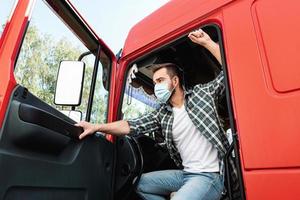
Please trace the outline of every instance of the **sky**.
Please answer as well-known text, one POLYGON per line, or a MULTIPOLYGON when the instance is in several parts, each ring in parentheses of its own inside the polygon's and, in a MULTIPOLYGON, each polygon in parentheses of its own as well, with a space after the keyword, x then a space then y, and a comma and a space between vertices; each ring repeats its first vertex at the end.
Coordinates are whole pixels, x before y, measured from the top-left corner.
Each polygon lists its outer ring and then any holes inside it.
MULTIPOLYGON (((145 17, 170 0, 96 0, 70 0, 72 3, 78 10, 97 34, 111 49, 115 54, 122 48, 130 28, 145 17)), ((36 5, 33 14, 33 18, 31 21, 36 24, 41 31, 48 34, 59 35, 71 38, 68 31, 65 31, 65 26, 60 22, 53 20, 49 20, 49 10, 42 2, 42 0, 36 0, 36 5)), ((0 0, 0 23, 2 24, 6 21, 14 2, 13 0, 0 0)))
POLYGON ((111 47, 114 52, 117 52, 123 45, 127 35, 129 31, 132 26, 155 10, 164 4, 168 2, 168 0, 106 0, 70 0, 78 8, 79 12, 83 14, 84 18, 86 18, 88 22, 94 29, 98 35, 100 37, 111 47), (95 5, 93 6, 87 6, 89 5, 95 5))
POLYGON ((14 0, 0 0, 0 23, 1 27, 0 28, 0 32, 2 32, 2 26, 6 21, 8 17, 9 16, 13 6, 14 6, 14 0))

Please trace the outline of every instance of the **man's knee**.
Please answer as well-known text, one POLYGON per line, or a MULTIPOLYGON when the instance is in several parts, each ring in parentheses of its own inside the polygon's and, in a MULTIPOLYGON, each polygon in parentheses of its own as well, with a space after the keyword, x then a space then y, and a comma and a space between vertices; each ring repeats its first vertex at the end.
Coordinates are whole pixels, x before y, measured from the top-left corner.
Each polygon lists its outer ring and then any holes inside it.
POLYGON ((145 192, 145 190, 146 186, 145 188, 147 181, 147 176, 144 175, 146 174, 142 174, 136 188, 136 191, 139 193, 145 192))
POLYGON ((170 199, 171 199, 175 196, 176 192, 172 192, 170 195, 170 199))

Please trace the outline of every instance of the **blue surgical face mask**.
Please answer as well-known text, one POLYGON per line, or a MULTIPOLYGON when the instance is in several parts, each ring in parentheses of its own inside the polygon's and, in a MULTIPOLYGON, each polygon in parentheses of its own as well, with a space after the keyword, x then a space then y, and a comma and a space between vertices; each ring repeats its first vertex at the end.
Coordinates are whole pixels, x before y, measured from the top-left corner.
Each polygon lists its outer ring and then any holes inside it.
POLYGON ((166 103, 168 101, 172 94, 175 88, 175 86, 170 92, 168 85, 168 83, 164 82, 160 83, 159 83, 155 85, 154 90, 155 95, 160 103, 166 103))

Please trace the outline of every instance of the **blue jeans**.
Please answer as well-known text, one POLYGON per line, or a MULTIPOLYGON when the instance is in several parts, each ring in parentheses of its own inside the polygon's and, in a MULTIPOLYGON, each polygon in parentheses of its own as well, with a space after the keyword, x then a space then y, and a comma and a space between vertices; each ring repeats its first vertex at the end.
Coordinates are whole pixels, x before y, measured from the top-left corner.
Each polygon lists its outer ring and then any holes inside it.
POLYGON ((137 187, 137 192, 143 199, 148 200, 164 200, 169 198, 170 193, 176 192, 172 199, 173 200, 219 200, 221 196, 224 187, 223 180, 222 176, 218 173, 211 173, 207 172, 203 173, 192 173, 186 172, 182 170, 165 170, 161 171, 157 171, 146 173, 142 175, 137 187))

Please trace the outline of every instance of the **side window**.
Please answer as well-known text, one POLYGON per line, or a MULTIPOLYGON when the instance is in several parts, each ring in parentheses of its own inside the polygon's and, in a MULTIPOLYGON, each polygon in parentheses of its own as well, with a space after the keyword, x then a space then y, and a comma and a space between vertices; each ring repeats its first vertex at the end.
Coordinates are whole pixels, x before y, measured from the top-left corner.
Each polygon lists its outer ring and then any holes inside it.
MULTIPOLYGON (((88 102, 90 91, 92 76, 94 65, 95 57, 93 54, 89 54, 89 55, 84 56, 82 60, 85 64, 84 85, 83 83, 82 99, 81 104, 76 110, 78 110, 82 112, 82 119, 86 119, 86 114, 88 103, 88 102)), ((63 110, 63 108, 59 109, 62 110, 63 110)))
POLYGON ((9 19, 9 17, 13 11, 14 6, 16 2, 17 1, 11 0, 5 0, 0 2, 0 39, 2 35, 2 34, 8 19, 9 19))
POLYGON ((122 108, 122 118, 125 119, 130 119, 137 118, 143 115, 151 112, 155 110, 159 105, 156 101, 155 95, 151 95, 147 93, 145 89, 148 86, 140 84, 135 80, 134 70, 132 70, 134 67, 130 70, 127 80, 123 101, 122 108))
POLYGON ((100 54, 100 60, 98 68, 97 74, 93 99, 92 105, 91 116, 90 121, 94 123, 105 123, 107 119, 107 104, 108 100, 109 82, 109 77, 111 65, 111 61, 109 57, 102 51, 100 54))
POLYGON ((157 106, 158 106, 155 101, 154 97, 149 95, 144 91, 142 87, 138 88, 133 88, 132 86, 126 85, 126 90, 124 96, 123 103, 122 107, 123 119, 134 119, 151 112, 154 111, 157 106))
MULTIPOLYGON (((54 107, 60 110, 71 110, 67 107, 55 106, 54 102, 54 98, 57 75, 59 65, 62 60, 76 60, 81 59, 85 64, 85 71, 81 105, 75 109, 82 113, 82 120, 86 119, 87 112, 95 60, 96 58, 93 53, 86 53, 91 51, 74 35, 70 29, 68 29, 64 22, 59 19, 43 1, 37 1, 24 39, 15 68, 15 77, 18 83, 19 84, 27 88, 32 93, 45 102, 54 107)), ((108 103, 106 98, 103 96, 108 96, 108 90, 103 87, 102 80, 103 71, 109 71, 110 61, 100 58, 98 73, 99 77, 96 82, 96 96, 93 102, 102 100, 98 110, 101 110, 101 112, 106 113, 108 103)), ((93 111, 93 120, 100 111, 93 111)))

